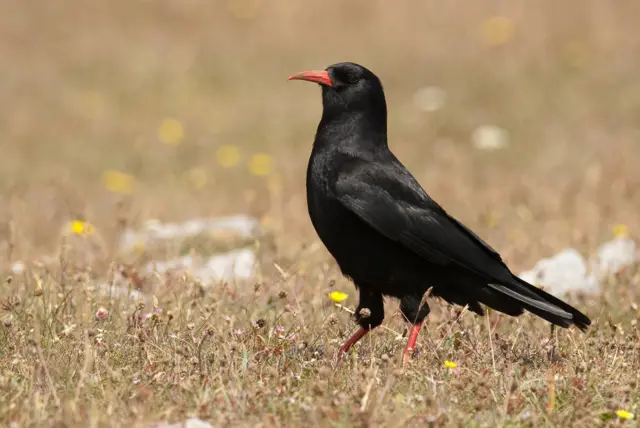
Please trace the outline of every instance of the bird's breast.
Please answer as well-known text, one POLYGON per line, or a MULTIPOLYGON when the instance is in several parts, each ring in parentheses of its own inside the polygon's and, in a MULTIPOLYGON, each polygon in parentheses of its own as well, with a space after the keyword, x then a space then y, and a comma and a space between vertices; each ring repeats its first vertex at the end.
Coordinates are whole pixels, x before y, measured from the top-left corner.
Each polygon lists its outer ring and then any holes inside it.
POLYGON ((322 163, 315 163, 311 160, 307 177, 307 202, 309 215, 312 223, 319 237, 327 248, 335 258, 339 258, 340 248, 344 246, 344 241, 340 245, 340 235, 344 239, 346 234, 355 227, 356 220, 352 213, 345 208, 337 199, 330 188, 329 177, 324 172, 322 168, 322 163))

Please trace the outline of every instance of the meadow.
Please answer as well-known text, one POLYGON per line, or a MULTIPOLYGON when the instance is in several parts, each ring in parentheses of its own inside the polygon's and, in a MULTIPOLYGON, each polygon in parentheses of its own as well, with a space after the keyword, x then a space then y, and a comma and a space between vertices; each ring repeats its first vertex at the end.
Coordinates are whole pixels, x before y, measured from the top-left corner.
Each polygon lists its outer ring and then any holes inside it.
POLYGON ((196 416, 218 427, 350 426, 632 426, 640 413, 640 272, 635 265, 604 282, 599 296, 573 294, 566 298, 594 320, 589 331, 555 329, 530 314, 515 319, 491 312, 483 318, 435 299, 411 364, 399 365, 408 329, 394 301, 387 301, 385 325, 357 345, 339 366, 333 360, 336 349, 356 328, 348 313, 357 305, 357 294, 318 239, 308 218, 305 197, 305 170, 321 108, 319 88, 286 80, 290 74, 348 60, 366 65, 382 79, 388 102, 390 146, 435 200, 496 248, 515 273, 528 269, 538 260, 570 246, 589 256, 618 229, 635 238, 640 227, 640 39, 637 35, 640 5, 633 1, 570 0, 445 2, 431 0, 396 3, 379 0, 304 2, 288 0, 73 0, 47 2, 0 0, 0 55, 0 281, 0 425, 15 427, 119 426, 146 427, 196 416), (240 214, 256 217, 264 233, 246 243, 223 237, 212 247, 180 242, 168 247, 119 251, 118 238, 125 228, 139 228, 151 220, 171 222, 240 214), (150 260, 164 260, 178 255, 211 253, 247 245, 257 254, 254 278, 205 284, 188 274, 147 274, 140 268, 150 260), (498 150, 478 150, 472 143, 474 132, 489 125, 506 131, 508 145, 498 150), (145 302, 102 294, 100 285, 117 282, 145 294, 145 302), (335 290, 348 295, 339 308, 327 295, 335 290), (434 104, 420 99, 425 88, 439 96, 434 104))

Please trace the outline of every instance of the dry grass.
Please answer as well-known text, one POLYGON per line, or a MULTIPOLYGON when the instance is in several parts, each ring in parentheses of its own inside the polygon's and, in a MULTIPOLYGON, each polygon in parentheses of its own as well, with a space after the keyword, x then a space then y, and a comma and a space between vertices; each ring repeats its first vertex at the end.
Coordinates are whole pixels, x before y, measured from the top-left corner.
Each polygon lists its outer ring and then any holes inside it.
POLYGON ((352 294, 346 305, 355 305, 353 286, 344 279, 310 227, 304 199, 304 171, 321 105, 317 87, 285 81, 290 73, 345 60, 361 62, 379 74, 387 90, 391 146, 433 196, 498 249, 516 272, 569 245, 588 253, 609 236, 611 227, 619 222, 639 231, 640 94, 637 26, 640 8, 634 1, 442 2, 334 1, 310 2, 242 0, 206 2, 202 0, 21 2, 2 1, 0 91, 0 241, 5 278, 13 261, 26 261, 30 269, 0 287, 3 305, 0 332, 0 422, 22 426, 136 425, 197 415, 219 426, 259 425, 418 426, 429 423, 448 426, 590 426, 622 423, 610 413, 619 408, 639 413, 638 279, 634 269, 608 282, 601 298, 571 298, 595 320, 588 334, 562 329, 550 343, 548 325, 528 315, 516 320, 491 314, 485 320, 435 302, 414 363, 402 372, 398 368, 405 329, 394 302, 388 304, 385 326, 355 348, 353 358, 334 368, 332 354, 354 327, 347 313, 334 308, 326 296, 332 288, 352 294), (191 279, 154 277, 133 281, 157 297, 162 312, 147 318, 154 307, 98 296, 94 283, 110 281, 125 263, 140 264, 115 252, 113 238, 124 225, 136 225, 149 218, 172 220, 239 212, 258 215, 270 233, 260 243, 260 276, 255 283, 220 284, 204 289, 191 279), (513 145, 505 151, 489 154, 475 151, 468 142, 473 129, 488 122, 510 130, 513 145), (412 93, 427 85, 439 86, 449 94, 445 109, 423 114, 413 106, 412 93), (514 30, 504 45, 488 47, 481 36, 482 22, 494 16, 508 16, 514 30), (106 192, 100 177, 108 168, 134 175, 137 188, 128 196, 106 192), (63 240, 59 229, 70 219, 86 219, 96 226, 96 236, 83 240, 63 240), (162 145, 156 133, 164 118, 177 118, 184 127, 185 140, 178 146, 162 145), (253 153, 270 153, 276 166, 269 178, 252 176, 247 167, 253 153), (214 153, 224 144, 236 146, 241 156, 237 167, 221 168, 214 153), (193 167, 206 170, 207 182, 195 189, 188 177, 193 167), (102 322, 94 318, 100 306, 110 313, 102 322), (455 371, 442 366, 445 359, 458 363, 455 371), (41 294, 33 274, 43 281, 41 294))

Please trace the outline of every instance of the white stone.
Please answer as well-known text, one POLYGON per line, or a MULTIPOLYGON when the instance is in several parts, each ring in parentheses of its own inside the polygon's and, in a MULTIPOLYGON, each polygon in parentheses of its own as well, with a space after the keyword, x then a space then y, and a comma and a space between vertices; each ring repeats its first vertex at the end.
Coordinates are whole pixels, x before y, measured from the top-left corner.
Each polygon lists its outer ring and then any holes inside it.
POLYGON ((523 272, 517 276, 533 285, 544 288, 544 290, 556 296, 561 296, 570 291, 579 291, 588 293, 599 291, 599 284, 593 273, 587 273, 587 262, 578 251, 572 248, 568 248, 550 258, 541 259, 531 270, 523 272))
POLYGON ((260 231, 259 221, 255 218, 244 215, 235 215, 235 216, 212 218, 196 218, 180 223, 163 223, 155 219, 146 220, 143 228, 139 230, 128 229, 124 231, 120 238, 119 246, 121 251, 126 252, 133 251, 139 245, 147 246, 151 243, 161 241, 169 241, 194 237, 203 234, 207 234, 212 237, 218 234, 234 234, 241 238, 248 238, 259 235, 260 231))
POLYGON ((254 276, 256 259, 255 252, 249 248, 235 250, 209 257, 200 262, 192 256, 188 255, 166 261, 153 261, 147 264, 144 269, 148 273, 154 272, 163 273, 174 270, 185 270, 198 279, 205 285, 220 281, 229 281, 235 279, 250 279, 254 276))
POLYGON ((622 269, 638 261, 640 254, 634 241, 628 238, 620 237, 604 243, 600 246, 596 254, 591 257, 588 263, 577 250, 572 248, 566 249, 550 258, 541 259, 531 270, 523 272, 517 276, 535 286, 542 287, 552 294, 559 297, 571 291, 578 291, 588 293, 599 293, 602 282, 606 280, 609 275, 616 274, 622 269))
POLYGON ((630 265, 638 260, 638 252, 637 247, 634 241, 625 237, 619 237, 606 242, 600 246, 596 254, 590 260, 590 267, 600 280, 604 280, 609 275, 617 273, 622 269, 630 265))

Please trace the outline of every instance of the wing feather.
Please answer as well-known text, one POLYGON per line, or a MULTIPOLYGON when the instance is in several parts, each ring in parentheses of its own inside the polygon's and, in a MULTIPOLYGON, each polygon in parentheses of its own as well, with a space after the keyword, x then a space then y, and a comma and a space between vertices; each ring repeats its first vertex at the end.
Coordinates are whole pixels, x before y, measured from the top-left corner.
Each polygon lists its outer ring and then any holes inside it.
POLYGON ((334 191, 337 198, 341 203, 379 233, 394 241, 399 242, 429 262, 444 265, 456 265, 470 270, 490 280, 499 280, 509 273, 498 253, 463 225, 451 217, 440 207, 418 186, 402 186, 403 180, 395 180, 383 172, 372 180, 362 175, 355 173, 343 175, 337 180, 334 191), (389 189, 396 190, 392 196, 389 189))

